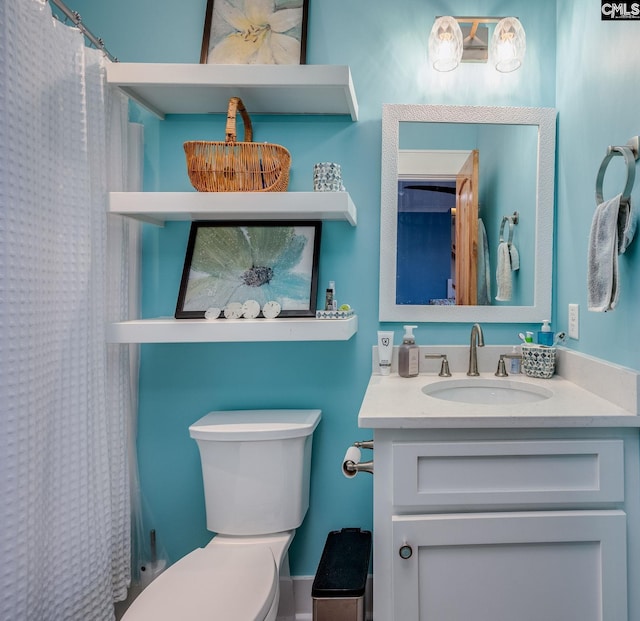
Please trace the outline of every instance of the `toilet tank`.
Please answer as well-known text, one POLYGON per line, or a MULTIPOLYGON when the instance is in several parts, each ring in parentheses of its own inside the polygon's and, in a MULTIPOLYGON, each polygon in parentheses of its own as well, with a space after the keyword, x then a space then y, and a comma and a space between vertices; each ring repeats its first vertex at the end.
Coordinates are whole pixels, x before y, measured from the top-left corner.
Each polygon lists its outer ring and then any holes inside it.
POLYGON ((312 435, 321 417, 321 410, 241 410, 211 412, 189 427, 190 436, 196 440, 200 453, 208 529, 213 532, 231 535, 260 535, 296 529, 301 524, 308 509, 312 444, 312 435))

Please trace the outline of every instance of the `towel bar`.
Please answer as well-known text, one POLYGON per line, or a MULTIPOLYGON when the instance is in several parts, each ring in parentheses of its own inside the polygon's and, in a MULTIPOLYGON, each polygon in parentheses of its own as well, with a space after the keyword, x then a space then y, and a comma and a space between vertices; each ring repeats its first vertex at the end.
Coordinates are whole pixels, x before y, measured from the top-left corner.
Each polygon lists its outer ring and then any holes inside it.
POLYGON ((622 193, 621 202, 625 203, 629 202, 635 179, 635 163, 640 154, 640 137, 635 136, 624 146, 608 146, 607 153, 601 164, 597 175, 596 184, 596 204, 599 205, 604 202, 603 193, 603 183, 606 170, 611 159, 616 155, 623 155, 627 166, 627 179, 624 189, 622 193))

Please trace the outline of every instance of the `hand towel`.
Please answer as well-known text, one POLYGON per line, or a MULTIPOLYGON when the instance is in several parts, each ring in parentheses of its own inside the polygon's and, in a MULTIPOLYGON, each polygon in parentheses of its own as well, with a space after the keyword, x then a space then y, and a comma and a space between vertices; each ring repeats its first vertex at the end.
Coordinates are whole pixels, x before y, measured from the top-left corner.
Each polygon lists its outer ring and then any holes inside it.
POLYGON ((633 239, 636 224, 630 201, 621 203, 621 193, 613 198, 598 205, 594 214, 591 227, 588 251, 587 281, 588 295, 588 310, 598 312, 604 312, 615 309, 619 296, 618 267, 618 255, 624 253, 633 239))
POLYGON ((637 223, 636 219, 631 207, 631 202, 630 199, 625 202, 621 202, 618 217, 618 254, 623 254, 630 244, 634 237, 637 223))
POLYGON ((497 286, 497 293, 495 299, 498 301, 510 301, 512 294, 512 273, 509 247, 508 242, 499 242, 497 256, 497 268, 496 272, 497 286))
POLYGON ((514 271, 519 270, 520 264, 519 257, 519 253, 515 245, 511 242, 508 243, 509 250, 509 254, 511 270, 514 271))
POLYGON ((490 305, 491 295, 491 283, 490 262, 488 242, 485 226, 481 218, 478 218, 478 248, 477 271, 477 305, 490 305))

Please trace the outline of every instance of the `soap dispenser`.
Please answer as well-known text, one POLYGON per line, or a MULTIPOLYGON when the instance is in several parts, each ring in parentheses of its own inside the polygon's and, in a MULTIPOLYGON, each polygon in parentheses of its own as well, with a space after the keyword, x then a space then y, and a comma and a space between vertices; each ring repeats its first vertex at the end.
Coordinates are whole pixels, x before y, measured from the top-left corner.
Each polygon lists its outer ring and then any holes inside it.
POLYGON ((551 331, 550 322, 549 320, 544 320, 541 328, 537 335, 538 344, 545 346, 552 346, 554 341, 554 333, 551 331))
POLYGON ((521 355, 518 351, 519 348, 517 346, 513 346, 510 361, 510 374, 521 374, 521 355))
POLYGON ((416 344, 413 329, 417 329, 418 326, 412 325, 404 325, 405 332, 402 343, 399 348, 398 368, 398 372, 401 377, 416 377, 419 373, 419 348, 416 344))

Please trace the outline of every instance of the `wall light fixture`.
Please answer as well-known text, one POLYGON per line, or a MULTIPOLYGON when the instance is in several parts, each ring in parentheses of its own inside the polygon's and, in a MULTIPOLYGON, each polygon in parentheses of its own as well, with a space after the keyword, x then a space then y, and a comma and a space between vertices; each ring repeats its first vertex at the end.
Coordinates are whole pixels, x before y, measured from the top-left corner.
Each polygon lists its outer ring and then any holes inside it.
POLYGON ((450 71, 456 68, 460 62, 475 62, 486 63, 490 59, 497 71, 504 72, 512 72, 521 66, 526 49, 526 37, 524 29, 516 17, 462 17, 442 16, 435 19, 429 38, 429 56, 432 66, 439 71, 450 71), (496 24, 491 40, 489 45, 489 29, 487 24, 496 24))
POLYGON ((458 66, 461 60, 463 52, 463 35, 459 24, 454 17, 447 16, 437 17, 431 31, 428 45, 429 57, 434 68, 438 71, 444 72, 453 70, 458 66))

